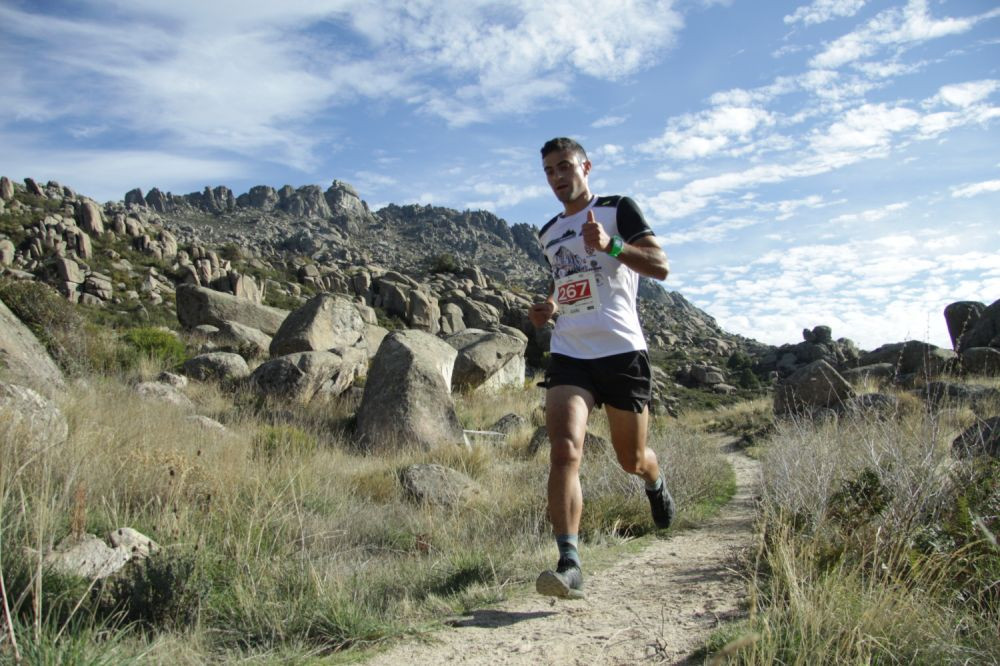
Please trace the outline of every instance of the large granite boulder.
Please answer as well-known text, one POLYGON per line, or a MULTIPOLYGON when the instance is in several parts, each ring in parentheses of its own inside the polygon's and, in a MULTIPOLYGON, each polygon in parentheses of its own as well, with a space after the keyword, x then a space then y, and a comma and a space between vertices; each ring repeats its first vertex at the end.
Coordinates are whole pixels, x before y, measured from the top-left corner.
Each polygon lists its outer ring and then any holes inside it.
POLYGON ((807 414, 818 409, 837 409, 842 407, 847 401, 855 396, 855 391, 847 381, 826 361, 818 360, 799 369, 776 385, 774 395, 774 411, 776 415, 783 416, 799 414, 807 414))
POLYGON ((959 342, 962 336, 974 327, 986 306, 982 303, 971 301, 960 301, 952 303, 945 307, 944 314, 953 349, 959 350, 959 342))
MULTIPOLYGON (((65 443, 68 436, 68 423, 61 411, 52 401, 30 388, 22 386, 0 382, 0 433, 14 445, 19 445, 27 450, 34 451, 65 443)), ((11 451, 5 451, 3 455, 8 456, 11 451)))
POLYGON ((362 339, 366 331, 365 323, 352 302, 342 296, 327 293, 323 293, 314 297, 301 307, 289 314, 273 337, 270 347, 270 352, 272 356, 308 351, 320 351, 346 348, 353 346, 362 339))
POLYGON ((318 395, 332 397, 344 393, 362 373, 367 360, 364 350, 349 348, 337 352, 325 351, 309 351, 283 355, 262 364, 251 373, 251 384, 259 394, 306 403, 318 395))
POLYGON ((32 332, 0 300, 0 377, 19 384, 24 384, 52 394, 65 390, 65 380, 62 372, 32 332))
POLYGON ((498 331, 486 331, 478 329, 466 329, 447 337, 446 341, 458 351, 451 382, 453 389, 468 390, 473 389, 494 390, 509 386, 523 386, 525 371, 524 352, 527 344, 524 339, 498 331))
POLYGON ((957 348, 960 352, 973 347, 1000 347, 1000 300, 997 300, 983 310, 971 328, 964 333, 959 340, 957 348))
POLYGON ((462 431, 450 392, 452 372, 458 353, 452 346, 427 333, 411 329, 390 333, 382 342, 370 368, 357 418, 358 433, 369 449, 388 449, 414 446, 427 449, 443 444, 463 442, 462 431))
POLYGON ((183 326, 190 328, 203 324, 208 324, 221 327, 224 322, 234 321, 272 336, 277 332, 288 315, 288 311, 258 304, 246 299, 222 292, 190 284, 182 284, 176 290, 177 313, 178 319, 183 326))
POLYGON ((893 363, 898 369, 898 375, 903 375, 917 373, 924 376, 935 376, 952 369, 955 365, 957 356, 954 351, 940 348, 934 345, 920 341, 911 340, 899 343, 890 343, 882 346, 872 351, 861 355, 859 365, 864 366, 881 363, 893 363))
POLYGON ((968 374, 984 376, 995 376, 1000 375, 1000 350, 992 347, 971 347, 964 349, 961 353, 961 366, 963 371, 968 374))

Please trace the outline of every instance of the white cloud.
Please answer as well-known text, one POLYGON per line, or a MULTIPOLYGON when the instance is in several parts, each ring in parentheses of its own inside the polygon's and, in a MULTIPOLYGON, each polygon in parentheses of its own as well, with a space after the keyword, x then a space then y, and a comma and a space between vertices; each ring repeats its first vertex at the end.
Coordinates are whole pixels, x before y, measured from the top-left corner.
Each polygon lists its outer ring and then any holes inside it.
POLYGON ((674 158, 687 160, 706 157, 734 144, 747 144, 757 128, 774 124, 774 115, 763 109, 749 106, 721 105, 712 109, 695 114, 687 114, 669 119, 666 129, 660 137, 643 143, 637 147, 639 151, 652 154, 661 153, 674 158))
POLYGON ((784 17, 784 23, 789 24, 801 22, 808 26, 828 21, 835 18, 852 16, 864 6, 866 0, 815 0, 811 4, 797 8, 793 13, 784 17))
POLYGON ((881 12, 859 29, 835 40, 827 46, 825 50, 813 58, 810 63, 815 68, 836 68, 848 63, 873 55, 883 46, 907 46, 920 42, 968 31, 979 21, 992 16, 993 12, 974 17, 936 19, 929 15, 927 0, 910 0, 904 8, 894 8, 881 12))
POLYGON ((905 209, 909 207, 909 203, 905 202, 899 202, 878 208, 866 210, 858 213, 843 214, 830 220, 831 224, 840 224, 858 222, 874 222, 879 221, 894 213, 905 209))
POLYGON ((961 198, 970 198, 985 193, 1000 191, 1000 180, 991 180, 981 182, 968 184, 952 188, 951 193, 952 197, 961 198))
POLYGON ((1000 87, 1000 81, 990 79, 943 86, 940 90, 936 98, 948 104, 962 108, 967 108, 984 100, 1000 87))
POLYGON ((472 189, 477 195, 489 197, 489 199, 466 202, 464 207, 472 209, 484 209, 494 211, 499 207, 512 206, 526 200, 542 197, 551 194, 551 190, 547 186, 541 185, 522 186, 510 184, 488 183, 479 183, 472 189))
POLYGON ((596 128, 602 128, 613 127, 621 125, 628 120, 628 116, 605 116, 591 123, 591 127, 596 128))

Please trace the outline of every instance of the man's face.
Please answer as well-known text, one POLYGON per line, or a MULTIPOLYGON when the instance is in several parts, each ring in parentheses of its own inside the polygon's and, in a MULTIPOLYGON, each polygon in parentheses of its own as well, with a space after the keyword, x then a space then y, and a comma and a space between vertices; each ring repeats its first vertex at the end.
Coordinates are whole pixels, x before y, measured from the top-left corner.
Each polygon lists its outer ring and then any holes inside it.
POLYGON ((590 162, 582 159, 580 154, 572 150, 552 151, 543 158, 543 167, 548 183, 559 201, 565 203, 575 201, 589 192, 587 180, 591 166, 590 162))

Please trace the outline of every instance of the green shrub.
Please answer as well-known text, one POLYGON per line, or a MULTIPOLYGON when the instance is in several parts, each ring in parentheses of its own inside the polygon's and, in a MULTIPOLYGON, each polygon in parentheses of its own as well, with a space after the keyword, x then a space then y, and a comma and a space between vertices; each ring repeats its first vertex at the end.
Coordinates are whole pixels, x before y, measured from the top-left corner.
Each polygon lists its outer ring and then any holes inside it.
POLYGON ((288 425, 274 425, 263 427, 254 438, 253 447, 255 456, 270 459, 286 456, 294 456, 316 451, 319 445, 317 437, 297 427, 288 425))
POLYGON ((209 592, 209 581, 198 575, 194 553, 173 553, 162 550, 128 567, 124 576, 116 577, 105 601, 105 613, 120 613, 119 617, 125 624, 135 624, 147 630, 181 630, 194 624, 203 600, 209 592))
POLYGON ((179 366, 187 357, 185 346, 172 331, 154 327, 142 327, 128 330, 123 337, 124 341, 134 350, 150 359, 162 362, 171 367, 179 366))
POLYGON ((433 273, 457 273, 461 270, 461 266, 455 256, 450 253, 441 253, 431 258, 429 271, 433 273))

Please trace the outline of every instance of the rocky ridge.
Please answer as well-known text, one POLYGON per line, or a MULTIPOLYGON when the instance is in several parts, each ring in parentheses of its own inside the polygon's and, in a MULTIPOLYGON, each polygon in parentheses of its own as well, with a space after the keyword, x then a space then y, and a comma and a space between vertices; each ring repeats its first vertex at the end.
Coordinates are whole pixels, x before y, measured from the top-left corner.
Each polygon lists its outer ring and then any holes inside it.
MULTIPOLYGON (((486 211, 459 211, 434 206, 390 205, 374 213, 351 185, 335 180, 325 191, 317 185, 275 188, 259 185, 238 196, 224 185, 178 196, 168 192, 131 190, 122 201, 100 204, 52 181, 42 186, 28 177, 22 185, 6 178, 1 201, 7 210, 21 214, 25 227, 0 229, 0 262, 12 276, 35 276, 57 287, 68 299, 93 304, 159 304, 170 299, 178 284, 195 284, 292 309, 316 292, 329 291, 360 299, 403 325, 445 335, 466 326, 484 328, 500 324, 516 328, 530 336, 529 357, 547 348, 547 335, 536 336, 524 316, 527 305, 546 288, 547 276, 534 226, 521 223, 512 225, 486 211), (160 266, 138 266, 99 238, 124 237, 137 252, 160 261, 160 266), (30 206, 21 200, 25 194, 32 197, 30 206)), ((722 330, 713 318, 655 282, 644 280, 640 290, 640 311, 652 350, 665 350, 680 358, 723 360, 736 349, 759 355, 765 346, 722 330)))

